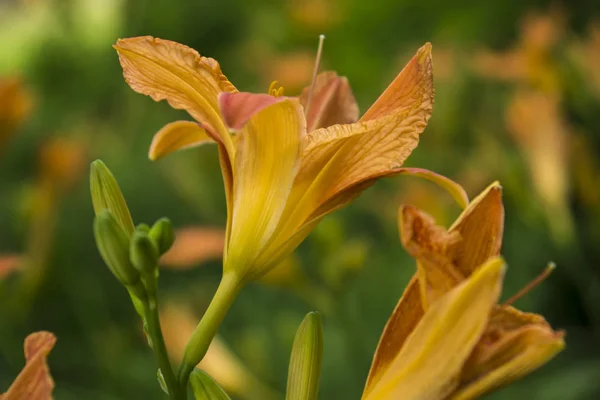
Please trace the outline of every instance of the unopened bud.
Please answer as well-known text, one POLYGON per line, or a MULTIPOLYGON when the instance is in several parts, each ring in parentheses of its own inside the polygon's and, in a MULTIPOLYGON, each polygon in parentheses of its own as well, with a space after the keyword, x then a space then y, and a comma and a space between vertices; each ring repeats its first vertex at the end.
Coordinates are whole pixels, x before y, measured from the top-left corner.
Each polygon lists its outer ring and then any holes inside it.
POLYGON ((159 257, 159 253, 156 245, 147 232, 136 228, 131 240, 129 253, 131 262, 136 269, 144 274, 154 273, 157 267, 159 257))
POLYGON ((170 249, 174 242, 175 238, 175 234, 171 223, 168 218, 161 218, 153 225, 149 232, 150 237, 152 238, 157 245, 160 255, 164 254, 170 249))
POLYGON ((97 160, 91 163, 90 178, 90 186, 91 194, 94 210, 97 216, 104 209, 108 210, 122 226, 127 235, 130 236, 134 230, 134 226, 131 215, 121 191, 115 178, 105 164, 101 160, 97 160))
POLYGON ((286 400, 312 400, 317 399, 323 349, 323 335, 320 314, 316 312, 310 312, 305 317, 297 331, 293 344, 289 367, 286 396, 286 400))
POLYGON ((194 396, 196 400, 230 400, 230 398, 222 388, 207 374, 201 370, 197 369, 194 369, 190 376, 190 382, 194 396))
POLYGON ((139 230, 148 233, 150 232, 150 227, 149 225, 144 223, 139 223, 135 228, 135 230, 139 230))
POLYGON ((108 210, 101 210, 96 216, 94 222, 94 233, 98 249, 104 261, 109 268, 119 281, 126 285, 134 285, 140 280, 140 273, 134 268, 129 259, 129 244, 130 240, 122 226, 108 210))

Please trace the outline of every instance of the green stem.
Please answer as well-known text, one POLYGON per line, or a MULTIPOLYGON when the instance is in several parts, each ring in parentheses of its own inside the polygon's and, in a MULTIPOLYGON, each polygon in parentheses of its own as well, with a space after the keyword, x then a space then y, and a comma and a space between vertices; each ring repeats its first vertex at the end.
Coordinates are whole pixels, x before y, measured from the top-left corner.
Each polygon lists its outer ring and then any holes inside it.
POLYGON ((204 357, 221 323, 240 290, 242 285, 239 279, 235 273, 229 273, 224 275, 210 304, 187 344, 184 353, 183 359, 179 367, 178 374, 178 378, 181 388, 186 388, 189 376, 195 367, 204 357))
POLYGON ((187 391, 181 390, 172 368, 168 355, 165 344, 160 324, 156 292, 149 293, 147 301, 144 301, 144 313, 146 317, 148 329, 148 333, 152 342, 152 348, 168 389, 170 398, 176 400, 185 400, 187 397, 187 391))

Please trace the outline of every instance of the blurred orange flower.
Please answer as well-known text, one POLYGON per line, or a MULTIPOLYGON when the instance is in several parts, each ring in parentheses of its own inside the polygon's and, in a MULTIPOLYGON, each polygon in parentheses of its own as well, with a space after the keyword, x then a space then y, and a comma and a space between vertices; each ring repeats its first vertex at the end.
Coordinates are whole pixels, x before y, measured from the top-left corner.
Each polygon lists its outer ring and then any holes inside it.
POLYGON ((52 182, 58 190, 64 190, 73 186, 81 177, 87 166, 86 151, 84 143, 78 140, 70 138, 53 137, 42 146, 39 157, 39 173, 42 181, 52 182))
POLYGON ((342 21, 344 8, 339 6, 337 0, 298 0, 288 3, 291 19, 301 25, 301 26, 314 32, 322 32, 328 29, 342 21))
POLYGON ((482 50, 475 55, 473 64, 476 71, 483 76, 503 80, 521 82, 549 93, 558 94, 561 86, 560 76, 557 64, 552 55, 552 51, 564 34, 565 19, 564 14, 560 8, 554 7, 544 14, 536 13, 531 13, 525 17, 521 24, 521 36, 515 48, 502 53, 482 50))
POLYGON ((573 229, 568 202, 569 182, 569 155, 570 133, 562 114, 558 97, 533 91, 519 90, 514 95, 506 111, 506 121, 508 129, 517 144, 524 155, 524 159, 528 165, 534 186, 539 198, 543 203, 554 233, 559 238, 568 236, 573 229))
POLYGON ((0 281, 14 271, 19 269, 22 265, 22 258, 18 255, 7 255, 5 254, 0 256, 0 281))
POLYGON ((3 149, 5 142, 9 139, 13 132, 27 117, 31 111, 33 102, 30 94, 24 86, 20 78, 14 77, 0 78, 0 150, 3 149))
POLYGON ((204 262, 221 258, 223 254, 225 239, 225 231, 219 228, 203 227, 187 227, 176 230, 176 239, 170 250, 160 258, 161 265, 175 269, 187 269, 204 262))
POLYGON ((0 395, 0 400, 48 400, 52 399, 52 393, 54 385, 46 360, 56 341, 56 337, 50 332, 41 331, 30 334, 25 340, 24 348, 26 363, 23 369, 6 392, 0 395))

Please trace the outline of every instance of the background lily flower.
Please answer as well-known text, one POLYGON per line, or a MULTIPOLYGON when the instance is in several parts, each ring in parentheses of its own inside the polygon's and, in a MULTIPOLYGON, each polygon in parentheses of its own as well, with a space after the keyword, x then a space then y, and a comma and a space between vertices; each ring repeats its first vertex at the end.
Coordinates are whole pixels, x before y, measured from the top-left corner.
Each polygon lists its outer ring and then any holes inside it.
MULTIPOLYGON (((136 91, 150 96, 155 100, 167 100, 172 107, 187 110, 197 122, 180 121, 169 124, 156 134, 150 150, 150 158, 155 159, 173 151, 210 142, 218 143, 227 199, 228 213, 227 234, 224 255, 224 272, 235 270, 243 279, 252 280, 265 273, 296 248, 323 216, 347 204, 378 178, 401 173, 415 173, 446 184, 446 180, 428 171, 404 170, 399 168, 416 146, 431 114, 433 99, 431 44, 423 46, 379 98, 357 123, 351 123, 358 111, 346 80, 331 74, 321 75, 315 84, 314 104, 306 120, 303 105, 308 109, 310 96, 305 92, 299 99, 238 92, 222 73, 218 63, 183 45, 149 36, 119 40, 116 46, 127 83, 136 91), (307 128, 315 128, 335 123, 341 123, 307 132, 307 128)), ((466 197, 458 185, 448 185, 462 202, 466 197)))
MULTIPOLYGON (((495 182, 478 196, 460 216, 449 230, 436 225, 432 218, 412 206, 401 206, 399 220, 402 242, 409 254, 417 259, 417 272, 409 284, 387 324, 379 343, 368 378, 365 394, 369 393, 379 381, 395 356, 406 350, 410 338, 431 310, 449 293, 469 279, 497 259, 501 247, 504 212, 501 197, 501 186, 495 182)), ((524 376, 546 363, 564 347, 563 332, 554 332, 542 316, 531 313, 523 313, 512 307, 503 305, 496 305, 490 309, 485 329, 478 333, 478 340, 471 344, 470 355, 460 361, 460 374, 449 370, 445 376, 448 392, 435 398, 469 399, 478 397, 524 376)), ((466 307, 476 307, 479 301, 474 296, 466 307)), ((446 346, 446 356, 453 355, 454 346, 446 346)))

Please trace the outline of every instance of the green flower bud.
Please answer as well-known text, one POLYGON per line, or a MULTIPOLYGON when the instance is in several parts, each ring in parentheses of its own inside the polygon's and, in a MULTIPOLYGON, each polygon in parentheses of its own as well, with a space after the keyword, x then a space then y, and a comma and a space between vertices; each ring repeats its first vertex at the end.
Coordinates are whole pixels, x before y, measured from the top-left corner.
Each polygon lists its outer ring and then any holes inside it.
POLYGON ((312 400, 317 399, 323 349, 323 335, 320 314, 316 312, 310 312, 305 317, 297 331, 293 344, 289 367, 286 396, 286 400, 312 400))
POLYGON ((150 232, 150 227, 149 225, 144 223, 139 223, 135 228, 135 230, 139 230, 148 233, 150 232))
POLYGON ((134 225, 128 208, 118 184, 111 172, 101 160, 97 160, 91 163, 90 178, 90 186, 91 194, 94 210, 97 216, 104 209, 108 210, 122 226, 129 237, 134 231, 134 225))
POLYGON ((222 388, 208 374, 198 369, 194 369, 190 376, 190 383, 196 400, 230 400, 230 398, 222 388))
POLYGON ((150 237, 154 240, 157 245, 160 255, 164 254, 170 249, 174 242, 175 238, 174 230, 170 221, 168 218, 160 218, 152 227, 149 233, 150 237))
POLYGON ((139 272, 134 268, 129 259, 129 245, 130 239, 120 223, 116 219, 108 210, 101 210, 96 216, 94 220, 94 233, 98 249, 104 261, 109 268, 119 281, 126 285, 133 285, 139 282, 140 276, 139 272))
POLYGON ((136 269, 144 274, 151 274, 155 272, 158 264, 159 253, 156 245, 147 232, 144 232, 144 230, 136 229, 131 240, 129 253, 131 262, 136 269))

